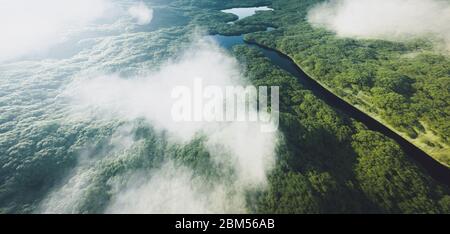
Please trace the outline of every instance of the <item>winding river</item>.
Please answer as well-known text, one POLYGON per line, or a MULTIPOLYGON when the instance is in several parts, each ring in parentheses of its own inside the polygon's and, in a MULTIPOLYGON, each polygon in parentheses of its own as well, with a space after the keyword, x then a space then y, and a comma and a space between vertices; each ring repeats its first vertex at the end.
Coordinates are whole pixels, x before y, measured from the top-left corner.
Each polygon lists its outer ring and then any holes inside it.
POLYGON ((313 94, 338 111, 346 114, 356 120, 365 124, 370 130, 379 132, 392 139, 398 143, 406 154, 407 155, 412 158, 427 171, 430 176, 436 180, 450 187, 450 169, 435 160, 423 151, 373 118, 358 109, 334 94, 322 86, 317 82, 302 71, 291 58, 275 50, 253 43, 246 42, 243 37, 243 35, 235 36, 211 35, 210 37, 218 42, 218 44, 224 48, 229 49, 236 45, 243 44, 259 49, 272 63, 296 77, 297 77, 299 82, 307 89, 313 92, 313 94))

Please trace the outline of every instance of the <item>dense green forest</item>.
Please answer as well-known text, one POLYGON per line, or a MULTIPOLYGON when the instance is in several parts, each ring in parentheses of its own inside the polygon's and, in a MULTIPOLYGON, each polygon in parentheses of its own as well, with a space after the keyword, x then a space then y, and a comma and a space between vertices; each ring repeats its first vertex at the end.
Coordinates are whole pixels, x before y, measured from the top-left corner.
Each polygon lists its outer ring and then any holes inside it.
MULTIPOLYGON (((312 0, 307 1, 285 0, 262 1, 221 1, 212 5, 206 1, 187 2, 178 0, 179 5, 203 8, 224 9, 232 7, 259 6, 270 6, 276 10, 261 12, 230 25, 225 23, 235 19, 220 12, 203 15, 193 14, 194 22, 207 28, 211 34, 236 35, 247 33, 245 39, 280 51, 288 55, 309 74, 335 93, 391 126, 441 162, 448 165, 449 161, 450 85, 450 61, 448 57, 429 52, 430 44, 422 40, 400 43, 376 40, 359 40, 339 38, 323 29, 313 28, 305 19, 307 11, 315 4, 322 1, 312 0), (422 50, 417 56, 409 57, 405 55, 422 50), (268 27, 275 27, 274 31, 264 31, 268 27)), ((258 195, 259 202, 252 209, 257 212, 344 212, 359 211, 416 213, 421 212, 449 212, 448 190, 441 190, 410 161, 395 143, 334 112, 307 91, 303 91, 295 79, 280 71, 256 52, 240 47, 234 51, 247 67, 249 76, 253 78, 252 82, 259 85, 280 85, 283 112, 281 123, 286 142, 280 149, 278 166, 272 176, 270 190, 258 195), (341 197, 353 197, 343 202, 341 197)))
POLYGON ((270 17, 272 24, 278 29, 268 33, 256 33, 247 35, 247 40, 259 43, 278 50, 288 55, 312 77, 349 102, 382 121, 428 153, 433 157, 448 166, 450 162, 450 97, 450 58, 446 55, 437 53, 431 49, 430 42, 423 39, 412 40, 404 42, 393 42, 378 40, 358 40, 347 38, 339 38, 331 32, 318 28, 312 27, 305 19, 307 10, 318 1, 304 1, 274 0, 272 6, 277 10, 269 16, 258 15, 262 18, 270 17))
POLYGON ((362 125, 345 116, 340 115, 298 84, 295 78, 282 71, 256 50, 242 46, 235 48, 234 52, 246 66, 247 76, 254 85, 280 85, 280 108, 281 114, 280 125, 285 139, 278 149, 278 160, 276 168, 270 177, 270 186, 268 190, 256 194, 256 199, 250 199, 253 212, 268 213, 346 213, 354 212, 423 213, 448 212, 450 197, 446 188, 438 185, 420 169, 405 155, 397 144, 378 133, 368 130, 362 125))
MULTIPOLYGON (((246 33, 246 39, 281 51, 294 59, 306 72, 346 100, 379 117, 443 163, 449 164, 450 119, 450 61, 448 57, 429 52, 429 44, 425 41, 398 43, 375 40, 358 40, 338 38, 331 32, 313 27, 305 20, 306 11, 318 0, 152 0, 156 19, 149 27, 129 36, 117 36, 112 44, 104 43, 93 48, 96 53, 86 55, 89 59, 75 59, 54 69, 29 67, 30 72, 46 75, 45 95, 38 92, 34 85, 44 81, 27 71, 22 75, 32 78, 24 84, 12 79, 10 84, 0 83, 0 90, 27 90, 19 101, 16 94, 0 96, 0 213, 39 213, 40 204, 56 186, 66 183, 65 179, 79 165, 86 166, 89 176, 87 189, 83 190, 83 199, 77 203, 74 213, 103 213, 112 199, 114 187, 110 181, 134 171, 150 171, 161 166, 166 159, 193 170, 192 178, 200 178, 206 192, 217 183, 227 185, 234 180, 233 168, 214 162, 205 146, 209 140, 200 133, 184 145, 173 143, 165 131, 160 131, 144 120, 138 119, 129 123, 115 120, 107 121, 95 120, 75 122, 63 122, 62 103, 55 101, 61 86, 69 82, 61 77, 88 69, 84 62, 96 58, 94 69, 133 76, 143 67, 156 68, 169 59, 176 57, 192 42, 192 35, 205 31, 211 34, 236 35, 246 33), (228 7, 271 6, 275 11, 259 12, 232 25, 226 23, 235 20, 237 16, 219 11, 228 7), (134 145, 124 150, 117 150, 114 144, 114 133, 123 128, 130 130, 134 145), (37 97, 48 98, 38 104, 31 103, 37 97), (418 50, 425 50, 414 57, 404 56, 418 50), (85 161, 79 158, 88 151, 85 161), (266 27, 275 27, 274 31, 266 31, 266 27), (6 107, 12 103, 18 107, 6 107), (129 55, 122 51, 133 51, 129 55)), ((238 60, 248 82, 256 86, 280 86, 280 140, 276 148, 276 166, 269 174, 267 187, 246 189, 246 212, 253 213, 450 213, 450 192, 448 186, 435 181, 392 140, 374 131, 329 106, 300 84, 296 78, 272 64, 259 50, 241 44, 228 52, 238 60)), ((68 191, 71 197, 77 191, 68 191)), ((235 196, 232 190, 228 196, 235 196)))
POLYGON ((235 35, 247 33, 246 40, 276 49, 288 55, 312 77, 344 99, 383 122, 445 165, 450 165, 450 102, 450 60, 448 56, 437 53, 431 49, 431 42, 424 39, 417 39, 404 42, 392 42, 380 40, 359 40, 348 38, 339 38, 332 32, 311 26, 305 18, 309 9, 321 0, 308 0, 302 1, 290 0, 258 1, 223 1, 213 3, 206 1, 176 1, 175 5, 217 9, 224 9, 232 7, 259 6, 271 6, 276 11, 259 12, 255 15, 239 21, 232 25, 225 23, 237 19, 231 14, 226 14, 218 11, 214 13, 208 11, 202 14, 195 11, 191 15, 195 24, 205 26, 212 34, 235 35), (268 27, 273 27, 277 30, 260 33, 268 27))

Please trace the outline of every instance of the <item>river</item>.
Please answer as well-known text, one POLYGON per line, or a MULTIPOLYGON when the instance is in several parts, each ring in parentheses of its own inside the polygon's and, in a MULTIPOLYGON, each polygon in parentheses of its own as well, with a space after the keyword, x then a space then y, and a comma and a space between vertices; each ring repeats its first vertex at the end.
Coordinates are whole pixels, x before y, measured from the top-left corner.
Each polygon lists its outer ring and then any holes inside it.
POLYGON ((435 160, 423 151, 373 118, 358 109, 334 94, 322 86, 317 82, 306 74, 291 58, 275 50, 253 43, 249 43, 244 40, 243 35, 237 36, 212 35, 211 38, 218 42, 218 44, 224 48, 229 49, 236 45, 243 44, 259 49, 272 63, 296 77, 297 77, 299 82, 307 89, 313 92, 313 94, 338 111, 347 115, 360 122, 364 123, 370 130, 379 132, 399 143, 405 154, 412 158, 434 179, 450 187, 450 169, 435 160))

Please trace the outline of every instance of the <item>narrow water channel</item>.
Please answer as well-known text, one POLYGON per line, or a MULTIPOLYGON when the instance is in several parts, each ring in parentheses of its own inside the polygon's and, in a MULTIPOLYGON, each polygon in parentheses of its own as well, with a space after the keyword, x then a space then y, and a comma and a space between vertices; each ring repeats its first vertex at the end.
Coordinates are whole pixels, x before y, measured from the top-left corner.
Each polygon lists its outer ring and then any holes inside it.
POLYGON ((234 36, 212 35, 211 38, 218 42, 218 44, 224 48, 229 49, 236 45, 243 44, 259 49, 271 62, 294 76, 298 78, 299 82, 307 89, 313 92, 313 94, 335 109, 351 117, 356 120, 365 124, 370 130, 379 132, 396 141, 407 155, 412 158, 425 169, 432 178, 450 187, 450 169, 436 161, 423 151, 411 143, 376 120, 348 103, 323 87, 313 79, 307 75, 287 56, 275 50, 255 44, 245 42, 242 35, 238 36, 234 36))

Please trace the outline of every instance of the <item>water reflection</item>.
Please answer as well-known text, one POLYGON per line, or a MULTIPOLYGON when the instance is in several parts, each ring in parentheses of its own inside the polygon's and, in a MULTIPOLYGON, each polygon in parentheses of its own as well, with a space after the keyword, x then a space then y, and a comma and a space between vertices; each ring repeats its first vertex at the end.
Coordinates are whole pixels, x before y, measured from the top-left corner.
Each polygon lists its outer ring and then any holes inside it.
POLYGON ((254 15, 258 11, 269 11, 273 10, 273 9, 266 6, 261 6, 263 7, 258 7, 240 8, 234 8, 223 10, 221 12, 234 14, 238 16, 238 20, 254 15))

